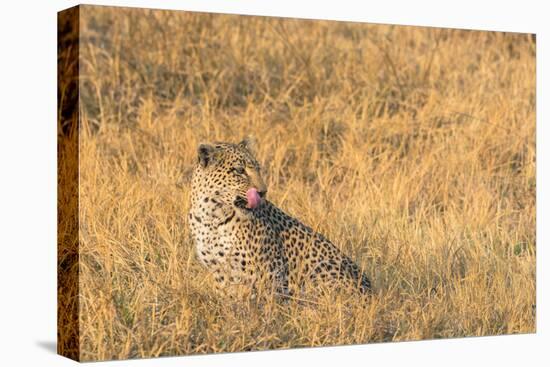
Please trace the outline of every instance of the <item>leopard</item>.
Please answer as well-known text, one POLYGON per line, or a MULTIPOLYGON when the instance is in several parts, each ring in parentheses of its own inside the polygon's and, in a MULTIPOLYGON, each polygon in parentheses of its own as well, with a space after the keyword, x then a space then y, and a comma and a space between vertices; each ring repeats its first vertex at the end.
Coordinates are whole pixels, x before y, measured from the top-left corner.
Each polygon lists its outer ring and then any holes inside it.
POLYGON ((359 266, 323 235, 281 209, 267 199, 267 186, 263 178, 262 169, 255 157, 255 139, 248 137, 237 143, 218 142, 198 144, 197 157, 191 180, 189 220, 191 234, 198 259, 212 273, 216 289, 225 294, 233 294, 236 289, 254 290, 260 285, 283 297, 295 296, 310 286, 314 289, 321 285, 333 288, 343 288, 357 290, 363 295, 372 293, 371 282, 359 266))

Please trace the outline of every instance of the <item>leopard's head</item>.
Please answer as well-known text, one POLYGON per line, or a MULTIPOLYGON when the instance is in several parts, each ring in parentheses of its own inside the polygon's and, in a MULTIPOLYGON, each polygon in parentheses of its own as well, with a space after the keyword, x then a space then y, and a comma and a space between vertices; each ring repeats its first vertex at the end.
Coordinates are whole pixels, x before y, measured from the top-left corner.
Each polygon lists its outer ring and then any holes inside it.
POLYGON ((267 188, 260 172, 260 166, 253 153, 253 143, 251 139, 247 138, 236 144, 230 143, 203 143, 199 145, 197 153, 197 164, 195 169, 192 189, 198 191, 223 205, 231 205, 245 211, 255 210, 261 203, 267 192, 267 188))

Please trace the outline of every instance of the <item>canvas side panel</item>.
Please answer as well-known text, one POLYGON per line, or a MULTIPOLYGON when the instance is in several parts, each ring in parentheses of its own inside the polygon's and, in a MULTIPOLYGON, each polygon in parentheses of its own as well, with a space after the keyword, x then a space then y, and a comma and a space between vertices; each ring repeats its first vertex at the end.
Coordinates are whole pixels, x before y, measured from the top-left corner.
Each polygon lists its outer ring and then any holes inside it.
POLYGON ((79 284, 78 280, 79 274, 79 202, 78 198, 79 146, 79 115, 78 111, 79 83, 79 7, 74 7, 58 13, 58 155, 58 296, 57 321, 58 325, 57 346, 58 354, 79 361, 79 309, 78 304, 79 284))

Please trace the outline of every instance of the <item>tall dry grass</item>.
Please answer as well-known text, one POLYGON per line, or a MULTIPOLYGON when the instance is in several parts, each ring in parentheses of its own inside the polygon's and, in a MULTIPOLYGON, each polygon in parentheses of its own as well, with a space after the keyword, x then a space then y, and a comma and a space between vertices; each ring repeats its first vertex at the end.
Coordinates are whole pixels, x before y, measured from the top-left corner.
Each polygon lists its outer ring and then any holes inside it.
POLYGON ((411 27, 92 7, 81 7, 80 67, 81 117, 80 148, 80 357, 85 360, 125 358, 533 332, 535 321, 535 46, 530 35, 411 27), (263 165, 271 201, 323 233, 361 265, 373 282, 375 293, 367 305, 341 298, 316 305, 243 302, 233 304, 212 292, 206 270, 195 259, 186 216, 189 206, 189 177, 199 141, 235 141, 252 134, 259 141, 257 158, 263 165))

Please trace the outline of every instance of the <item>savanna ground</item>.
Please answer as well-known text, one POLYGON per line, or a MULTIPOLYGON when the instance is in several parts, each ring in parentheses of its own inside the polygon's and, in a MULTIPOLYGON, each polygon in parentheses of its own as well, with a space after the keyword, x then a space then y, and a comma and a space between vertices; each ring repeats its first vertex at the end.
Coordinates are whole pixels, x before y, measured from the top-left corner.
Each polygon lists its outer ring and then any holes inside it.
POLYGON ((87 360, 141 357, 535 332, 535 42, 531 35, 398 26, 93 7, 84 6, 80 14, 80 253, 78 290, 80 359, 87 360), (318 300, 317 304, 242 301, 234 305, 213 293, 208 273, 195 258, 187 221, 190 172, 196 160, 196 148, 200 141, 238 141, 249 134, 258 140, 257 158, 263 165, 269 200, 324 234, 360 264, 373 282, 374 294, 368 303, 345 297, 318 300))

